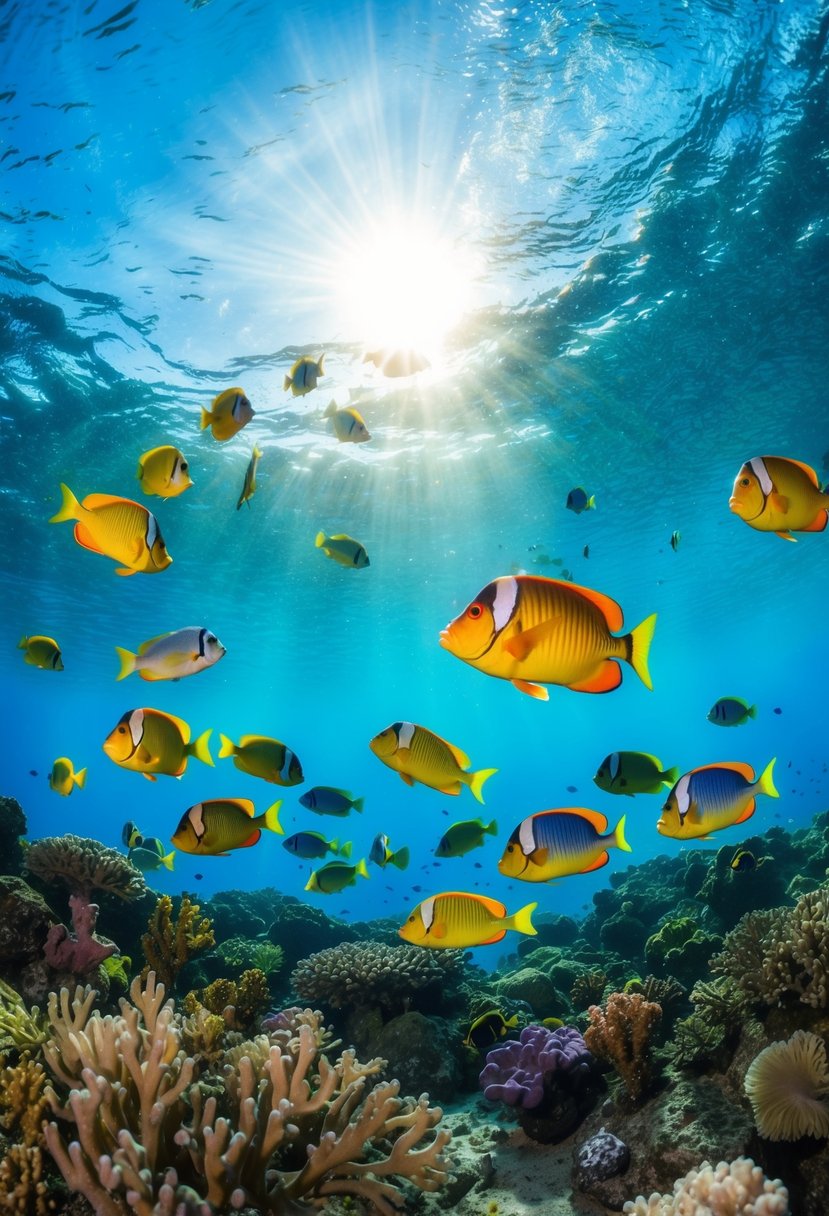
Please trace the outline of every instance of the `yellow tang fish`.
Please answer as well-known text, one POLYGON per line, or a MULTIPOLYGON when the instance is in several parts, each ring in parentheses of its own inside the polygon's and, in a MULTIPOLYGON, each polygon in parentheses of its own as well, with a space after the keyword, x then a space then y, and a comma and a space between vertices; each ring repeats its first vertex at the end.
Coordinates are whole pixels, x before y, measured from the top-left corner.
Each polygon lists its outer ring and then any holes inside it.
POLYGON ((339 564, 348 568, 366 568, 371 564, 365 547, 359 542, 346 534, 336 534, 328 537, 324 532, 320 531, 317 535, 315 541, 316 547, 321 548, 325 554, 339 564))
POLYGON ((518 574, 494 579, 440 634, 440 644, 458 658, 489 675, 511 681, 519 691, 546 701, 549 694, 540 684, 560 684, 575 691, 602 693, 617 688, 623 679, 618 659, 629 662, 648 689, 653 688, 648 669, 648 655, 657 615, 653 614, 627 635, 613 636, 623 628, 623 613, 617 602, 598 592, 574 584, 540 576, 518 574))
POLYGON ((190 478, 188 462, 178 448, 171 446, 160 446, 146 452, 139 458, 137 474, 143 491, 149 495, 157 495, 165 499, 176 497, 194 484, 190 478))
POLYGON ((145 681, 177 680, 196 673, 218 662, 226 654, 226 649, 212 632, 204 627, 186 627, 179 630, 163 634, 148 640, 140 645, 137 654, 120 647, 115 648, 121 663, 121 669, 116 679, 120 680, 137 671, 145 681))
POLYGON ((483 804, 482 787, 486 780, 499 770, 493 768, 467 772, 471 760, 461 750, 427 729, 410 722, 396 722, 376 735, 369 743, 370 748, 381 761, 398 773, 403 781, 411 787, 416 781, 449 795, 458 795, 463 785, 467 785, 476 799, 483 804))
POLYGON ((102 494, 89 494, 81 504, 65 484, 61 484, 62 500, 61 508, 48 522, 53 523, 76 520, 74 532, 75 540, 80 546, 122 563, 114 573, 127 576, 140 572, 155 573, 167 568, 173 560, 168 553, 156 519, 144 506, 126 498, 102 494))
POLYGON ((278 801, 257 817, 251 800, 230 798, 204 801, 189 808, 182 817, 171 840, 177 849, 190 854, 226 856, 233 849, 251 847, 259 841, 263 829, 279 834, 284 834, 277 815, 283 802, 278 801))
POLYGON ((418 905, 398 931, 400 937, 412 944, 434 948, 464 948, 501 942, 509 929, 527 935, 537 935, 530 916, 537 906, 536 902, 530 903, 508 917, 505 905, 494 899, 478 894, 459 892, 449 892, 430 897, 418 905))
POLYGON ((301 763, 295 753, 279 740, 265 736, 251 735, 242 736, 238 745, 225 735, 220 733, 220 743, 219 758, 233 757, 234 765, 241 771, 269 782, 284 786, 291 786, 301 783, 304 779, 301 763))
POLYGON ((53 638, 42 635, 23 636, 18 644, 18 648, 25 651, 24 662, 42 669, 64 670, 60 648, 58 644, 53 638))
POLYGON ((765 456, 754 458, 743 464, 735 480, 729 503, 730 510, 754 529, 776 533, 782 539, 796 541, 792 531, 817 532, 826 529, 829 509, 829 495, 822 493, 815 470, 805 463, 783 457, 765 456))
POLYGON ((723 762, 699 767, 683 775, 669 793, 656 829, 664 836, 682 840, 691 839, 707 839, 712 832, 743 823, 755 812, 755 794, 766 794, 772 797, 780 797, 773 783, 773 770, 775 762, 773 757, 757 781, 751 765, 738 762, 723 762))
POLYGON ((83 788, 86 780, 87 768, 75 771, 71 760, 66 757, 59 757, 54 761, 51 771, 48 776, 48 783, 51 789, 63 796, 67 796, 71 794, 75 786, 83 788))
POLYGON ((258 446, 254 445, 249 463, 245 474, 243 486, 237 505, 236 509, 239 510, 244 503, 249 503, 251 498, 256 492, 256 473, 259 460, 262 454, 258 446))
POLYGON ((331 420, 335 436, 341 442, 362 443, 370 440, 371 436, 359 411, 354 407, 337 408, 336 402, 332 399, 322 416, 331 420))
POLYGON ((190 726, 181 719, 153 708, 138 708, 126 712, 104 742, 103 750, 120 767, 141 773, 151 781, 155 781, 155 773, 179 777, 185 770, 188 757, 194 756, 205 764, 214 766, 208 747, 208 740, 212 732, 209 728, 194 741, 190 742, 190 726))
POLYGON ((532 882, 546 882, 552 879, 597 870, 609 861, 608 848, 615 847, 627 852, 632 851, 624 836, 625 816, 621 817, 615 829, 607 834, 608 820, 602 813, 585 808, 560 808, 536 813, 525 818, 512 833, 498 866, 500 873, 506 876, 532 882))
POLYGON ((203 430, 210 426, 214 439, 221 442, 229 440, 251 421, 255 413, 248 398, 240 387, 233 387, 222 392, 215 397, 209 410, 201 408, 200 430, 203 430))
POLYGON ((324 362, 325 354, 323 353, 317 361, 309 356, 303 356, 297 359, 284 379, 283 391, 291 390, 293 396, 303 396, 315 389, 319 378, 324 377, 324 362))

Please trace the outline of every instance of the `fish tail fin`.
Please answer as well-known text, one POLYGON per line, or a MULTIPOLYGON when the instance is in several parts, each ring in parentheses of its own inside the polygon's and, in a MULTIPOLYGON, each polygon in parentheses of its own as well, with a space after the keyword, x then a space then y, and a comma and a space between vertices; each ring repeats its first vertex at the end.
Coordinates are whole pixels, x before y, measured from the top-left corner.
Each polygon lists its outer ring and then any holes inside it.
POLYGON ((326 539, 323 530, 317 533, 315 540, 315 547, 323 547, 326 539))
POLYGON ((323 418, 330 418, 334 417, 337 411, 336 401, 332 399, 326 408, 323 414, 323 418))
POLYGON ((393 853, 389 862, 400 870, 405 870, 408 866, 410 858, 410 851, 408 847, 404 846, 393 853))
POLYGON ((318 361, 318 372, 319 376, 325 375, 324 366, 325 353, 323 353, 318 361))
POLYGON ((85 767, 75 772, 73 780, 75 785, 79 788, 84 788, 86 780, 87 768, 85 767))
POLYGON ((756 783, 755 788, 758 793, 763 793, 775 798, 779 797, 779 793, 774 784, 773 777, 773 769, 776 762, 776 757, 771 759, 763 771, 756 783))
POLYGON ((497 822, 493 819, 484 829, 485 834, 497 835, 497 822))
POLYGON ((596 506, 595 495, 591 495, 588 499, 586 505, 586 509, 595 509, 596 506))
POLYGON ((18 644, 18 648, 25 650, 28 644, 28 638, 25 634, 21 639, 18 644))
POLYGON ((287 391, 291 386, 292 381, 290 375, 285 375, 283 383, 283 391, 287 391))
POLYGON ((62 500, 60 508, 49 520, 50 523, 63 522, 69 520, 80 520, 82 517, 82 508, 80 503, 70 489, 64 483, 60 483, 60 488, 62 496, 62 500))
POLYGON ((214 767, 214 762, 209 750, 208 743, 210 737, 212 733, 212 727, 205 731, 195 740, 185 746, 184 750, 186 754, 191 755, 207 765, 214 767))
POLYGON ((533 936, 537 935, 537 931, 533 925, 531 917, 533 912, 537 906, 537 902, 532 902, 519 910, 513 915, 500 922, 501 926, 506 929, 513 929, 516 931, 529 936, 533 936))
POLYGON ((621 851, 631 852, 632 850, 625 837, 624 832, 626 819, 626 815, 622 815, 613 833, 613 842, 621 851))
POLYGON ((369 873, 367 869, 365 860, 363 857, 357 864, 355 868, 355 873, 360 875, 365 878, 369 878, 369 873))
POLYGON ((483 784, 494 774, 499 770, 494 768, 478 770, 471 775, 471 779, 469 783, 470 790, 476 799, 483 804, 482 790, 483 784))
POLYGON ((279 811, 282 805, 282 800, 278 800, 268 808, 262 817, 262 826, 266 829, 277 834, 284 834, 284 830, 279 821, 279 811))
POLYGON ((220 748, 218 754, 219 758, 226 758, 234 754, 235 750, 235 745, 229 737, 220 732, 219 736, 220 740, 220 748))
POLYGON ((753 705, 749 707, 747 712, 748 716, 753 719, 756 719, 757 715, 757 705, 753 705))
POLYGON ((212 412, 203 407, 201 408, 200 425, 200 431, 208 428, 213 420, 212 412))
POLYGON ((661 773, 662 781, 665 785, 673 786, 678 780, 680 776, 680 771, 677 766, 673 766, 661 773))
POLYGON ((123 648, 115 647, 121 665, 119 673, 116 677, 116 681, 120 681, 136 670, 136 654, 123 648))
POLYGON ((172 851, 160 859, 162 863, 169 871, 173 871, 174 867, 174 863, 175 851, 172 851))
POLYGON ((657 618, 657 614, 652 614, 638 625, 626 638, 628 651, 626 658, 636 673, 648 689, 652 690, 653 686, 648 666, 649 652, 654 633, 657 618))
POLYGON ((262 458, 262 452, 256 443, 252 451, 252 456, 258 458, 262 458))
MULTIPOLYGON (((338 848, 334 850, 337 854, 345 858, 350 858, 352 851, 352 841, 346 841, 338 848)), ((333 847, 334 842, 332 842, 333 847)))
POLYGON ((352 808, 359 813, 363 813, 365 799, 361 796, 356 799, 352 802, 352 808))

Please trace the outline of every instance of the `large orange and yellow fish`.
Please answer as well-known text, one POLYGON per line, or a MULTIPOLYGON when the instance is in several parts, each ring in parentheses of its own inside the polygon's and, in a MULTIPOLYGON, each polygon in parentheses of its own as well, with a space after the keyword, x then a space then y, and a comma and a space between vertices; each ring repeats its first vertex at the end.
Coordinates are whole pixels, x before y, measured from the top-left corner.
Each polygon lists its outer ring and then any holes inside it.
POLYGON ((119 767, 142 773, 148 780, 156 781, 155 773, 179 777, 184 771, 189 757, 194 756, 204 763, 213 766, 213 761, 208 748, 210 728, 190 743, 190 727, 185 721, 162 711, 150 708, 136 708, 125 713, 103 743, 103 750, 119 767))
POLYGON ((651 615, 630 633, 615 636, 623 627, 623 612, 614 600, 596 591, 567 582, 534 575, 511 575, 495 579, 440 633, 440 644, 454 655, 486 674, 510 681, 520 692, 547 701, 549 693, 543 684, 561 685, 580 692, 603 693, 617 688, 623 679, 618 659, 629 663, 649 690, 652 685, 647 663, 657 615, 651 615))
POLYGON ((624 836, 625 816, 621 817, 614 831, 607 833, 608 821, 604 814, 585 808, 560 808, 536 813, 525 818, 512 833, 498 866, 499 871, 505 876, 532 882, 545 882, 555 878, 597 870, 609 861, 608 848, 615 847, 627 852, 632 851, 624 836))
POLYGON ((729 503, 730 510, 754 529, 775 533, 784 540, 797 541, 792 532, 817 532, 825 530, 829 516, 829 495, 822 492, 815 470, 805 463, 783 457, 764 456, 753 458, 743 464, 735 480, 729 503))
POLYGON ((163 570, 172 563, 155 516, 142 505, 126 498, 103 494, 88 494, 81 504, 66 484, 61 484, 62 502, 60 509, 48 522, 53 523, 76 520, 74 535, 76 542, 84 548, 111 558, 121 564, 114 572, 119 575, 128 576, 138 572, 153 573, 163 570))
POLYGON ((397 722, 377 734, 370 742, 369 747, 381 761, 398 773, 403 781, 410 786, 417 781, 445 794, 458 795, 463 785, 467 785, 476 799, 483 803, 482 788, 485 781, 498 770, 484 769, 473 772, 467 771, 470 763, 469 757, 458 748, 427 729, 410 722, 397 722))
POLYGON ((773 769, 776 759, 772 759, 757 780, 751 765, 738 762, 725 762, 699 767, 681 776, 670 792, 657 825, 660 834, 677 839, 707 839, 712 832, 743 823, 755 812, 755 794, 766 794, 772 797, 780 796, 773 783, 773 769))
POLYGON ((198 855, 227 856, 232 849, 252 847, 261 839, 263 829, 279 834, 284 834, 277 815, 282 804, 279 800, 257 817, 252 801, 242 798, 206 800, 189 808, 182 817, 171 839, 176 848, 183 852, 198 855))
POLYGON ((537 935, 530 918, 538 903, 531 903, 509 916, 504 904, 487 896, 462 892, 448 892, 425 899, 415 908, 398 932, 400 937, 412 944, 433 948, 466 948, 500 942, 510 929, 526 935, 537 935))

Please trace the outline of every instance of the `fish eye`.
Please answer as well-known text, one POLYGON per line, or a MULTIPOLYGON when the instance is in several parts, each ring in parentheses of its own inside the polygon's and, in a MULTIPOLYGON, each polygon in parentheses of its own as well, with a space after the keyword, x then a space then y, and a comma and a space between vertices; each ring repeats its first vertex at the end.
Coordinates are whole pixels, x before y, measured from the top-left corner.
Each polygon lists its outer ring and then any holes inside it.
POLYGON ((750 479, 747 477, 745 477, 740 480, 740 485, 746 487, 750 485, 750 479))
POLYGON ((472 620, 480 618, 483 612, 482 606, 477 602, 470 605, 467 610, 467 616, 472 620))
POLYGON ((207 638, 207 642, 210 644, 216 643, 217 639, 215 635, 210 634, 207 638))
POLYGON ((506 851, 509 855, 510 854, 514 852, 514 845, 508 843, 506 851))
POLYGON ((185 471, 186 472, 188 468, 188 464, 187 461, 182 461, 180 467, 181 471, 185 471))
POLYGON ((118 733, 121 734, 125 734, 127 729, 123 726, 119 726, 118 729, 118 733))

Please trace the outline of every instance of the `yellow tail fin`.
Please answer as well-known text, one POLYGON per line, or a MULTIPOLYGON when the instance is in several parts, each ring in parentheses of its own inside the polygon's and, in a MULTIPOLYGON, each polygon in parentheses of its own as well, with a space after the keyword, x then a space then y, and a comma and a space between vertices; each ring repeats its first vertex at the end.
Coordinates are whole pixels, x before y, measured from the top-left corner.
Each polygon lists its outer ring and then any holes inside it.
POLYGON ((325 375, 324 366, 325 353, 323 353, 318 361, 318 374, 320 377, 325 375))
POLYGON ((624 814, 620 819, 613 833, 613 842, 621 851, 631 852, 632 850, 625 837, 624 830, 626 819, 624 814))
POLYGON ((174 863, 175 851, 172 851, 161 858, 162 864, 171 872, 174 868, 174 863))
POLYGON ((226 758, 233 755, 235 751, 235 745, 231 739, 220 732, 220 748, 218 754, 219 758, 226 758))
POLYGON ((504 919, 500 924, 507 929, 512 929, 523 934, 533 936, 537 934, 537 930, 533 926, 531 918, 533 912, 537 906, 537 902, 532 902, 519 910, 513 915, 504 919))
POLYGON ((331 418, 335 416, 337 409, 336 401, 332 399, 326 408, 323 414, 323 418, 331 418))
POLYGON ((485 834, 497 835, 497 822, 493 819, 484 829, 485 834))
POLYGON ((26 650, 28 645, 28 637, 24 635, 18 644, 18 648, 26 650))
POLYGON ((212 412, 202 407, 201 409, 200 426, 200 430, 208 429, 213 419, 212 412))
POLYGON ((87 772, 87 768, 85 767, 74 774, 74 782, 79 788, 83 788, 85 785, 87 772))
POLYGON ((677 766, 673 766, 665 771, 661 774, 662 781, 665 785, 672 786, 678 781, 681 772, 677 766))
POLYGON ((352 841, 347 841, 338 848, 334 850, 337 854, 345 858, 350 858, 352 853, 352 841))
POLYGON ((60 487, 62 495, 62 501, 61 506, 57 512, 49 520, 50 523, 63 522, 69 520, 80 520, 82 516, 82 509, 81 505, 73 493, 65 484, 61 483, 60 487))
POLYGON ((323 547, 326 539, 325 534, 322 530, 316 534, 315 543, 316 547, 323 547))
POLYGON ((766 794, 772 797, 779 797, 779 793, 774 784, 773 779, 773 769, 776 762, 776 756, 768 764, 757 781, 755 785, 756 792, 766 794))
POLYGON ((285 375, 283 385, 283 391, 287 391, 291 387, 292 381, 290 375, 285 375))
POLYGON ((194 741, 187 745, 184 750, 186 754, 193 756, 209 766, 214 767, 214 763, 208 747, 208 741, 212 733, 212 729, 209 729, 204 732, 194 741))
POLYGON ((262 817, 262 826, 268 830, 277 834, 284 834, 284 830, 279 823, 279 811, 282 805, 282 800, 278 800, 266 811, 262 817))
POLYGON ((405 870, 408 866, 410 858, 410 851, 408 847, 404 846, 392 854, 391 858, 389 859, 390 863, 400 870, 405 870))
POLYGON ((648 689, 652 690, 653 686, 648 667, 649 652, 654 633, 657 615, 652 614, 633 630, 629 636, 630 646, 630 654, 627 659, 639 677, 648 689))
POLYGON ((125 678, 136 670, 135 661, 137 656, 132 652, 123 648, 115 647, 121 665, 119 673, 116 677, 117 682, 125 678))
POLYGON ((479 770, 471 774, 471 779, 469 783, 469 788, 476 799, 483 804, 482 789, 483 785, 493 774, 497 773, 497 769, 492 768, 488 769, 479 770))
POLYGON ((355 868, 355 873, 360 875, 365 878, 369 878, 369 874, 366 865, 365 859, 361 859, 357 864, 355 868))
POLYGON ((365 800, 364 797, 359 797, 352 801, 352 809, 359 813, 363 813, 364 804, 365 800))

